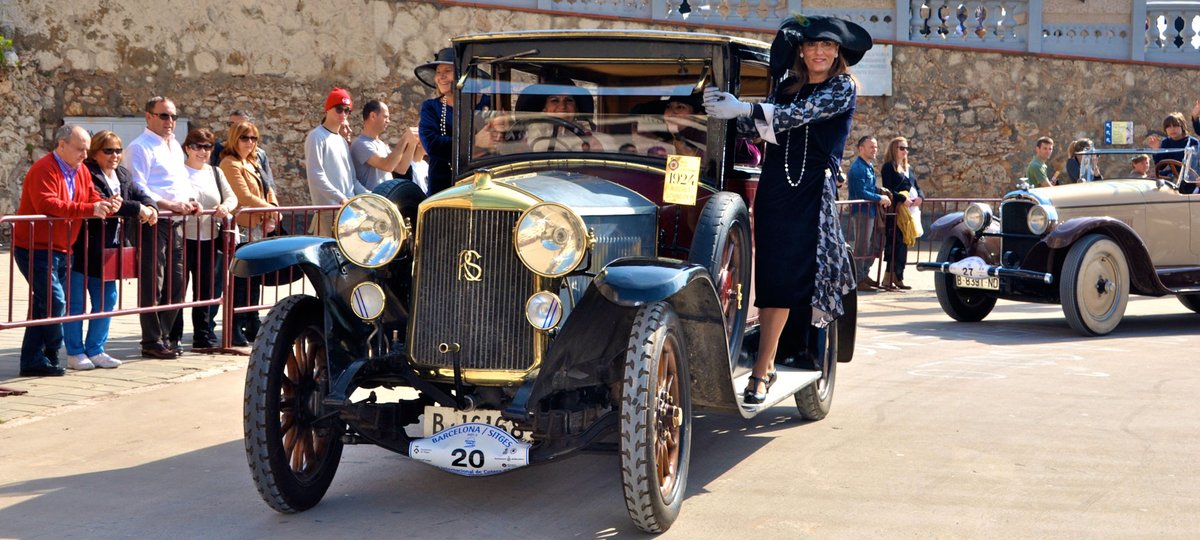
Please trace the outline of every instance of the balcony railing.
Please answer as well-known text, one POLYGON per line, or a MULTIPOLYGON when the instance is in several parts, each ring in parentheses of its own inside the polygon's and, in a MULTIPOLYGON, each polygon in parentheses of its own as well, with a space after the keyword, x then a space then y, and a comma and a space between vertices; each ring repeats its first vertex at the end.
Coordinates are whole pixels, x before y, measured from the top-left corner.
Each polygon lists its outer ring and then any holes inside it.
POLYGON ((1200 0, 1178 1, 1132 0, 1127 24, 1043 24, 1044 0, 897 0, 894 9, 804 8, 802 0, 469 0, 474 3, 570 14, 574 16, 601 15, 635 20, 685 22, 689 25, 773 31, 782 17, 792 13, 839 16, 861 24, 877 38, 896 42, 949 45, 973 48, 1055 54, 1088 58, 1119 59, 1200 66, 1200 0))

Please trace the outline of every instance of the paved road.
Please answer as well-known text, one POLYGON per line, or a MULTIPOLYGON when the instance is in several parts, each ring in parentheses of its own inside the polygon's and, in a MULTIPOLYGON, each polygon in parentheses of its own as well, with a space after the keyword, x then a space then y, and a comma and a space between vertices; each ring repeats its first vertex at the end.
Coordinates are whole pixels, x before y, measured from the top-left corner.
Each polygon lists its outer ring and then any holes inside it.
MULTIPOLYGON (((1197 317, 1173 299, 1135 299, 1116 336, 1087 340, 1074 335, 1055 306, 1002 303, 987 322, 971 325, 952 323, 941 313, 931 292, 872 294, 864 299, 856 361, 840 366, 833 413, 823 422, 796 421, 793 407, 779 406, 750 423, 727 417, 698 418, 688 498, 681 517, 665 538, 928 537, 1102 537, 1195 538, 1200 529, 1200 434, 1197 317)), ((0 537, 45 538, 169 537, 174 538, 350 537, 455 538, 602 538, 639 536, 625 516, 615 456, 591 455, 484 479, 460 479, 371 446, 347 447, 337 478, 321 506, 300 515, 279 515, 263 505, 249 479, 241 440, 242 370, 234 368, 69 406, 56 414, 0 425, 0 537)))

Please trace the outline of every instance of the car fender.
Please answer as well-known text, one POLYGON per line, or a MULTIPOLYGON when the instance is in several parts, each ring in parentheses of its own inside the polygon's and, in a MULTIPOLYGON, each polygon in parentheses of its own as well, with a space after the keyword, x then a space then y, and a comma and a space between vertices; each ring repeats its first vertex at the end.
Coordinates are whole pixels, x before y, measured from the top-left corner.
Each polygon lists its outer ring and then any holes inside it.
POLYGON ((630 257, 615 261, 606 267, 594 280, 593 285, 605 300, 621 306, 634 307, 657 301, 668 301, 679 316, 687 347, 689 367, 692 379, 691 398, 695 407, 708 409, 735 410, 737 401, 733 391, 731 365, 720 304, 708 271, 699 265, 671 260, 630 257))
POLYGON ((1055 257, 1058 275, 1062 272, 1061 265, 1066 256, 1066 251, 1083 236, 1093 233, 1103 234, 1113 239, 1122 249, 1126 256, 1129 266, 1134 290, 1144 294, 1157 295, 1168 294, 1172 292, 1162 284, 1157 275, 1147 249, 1140 237, 1128 224, 1111 217, 1088 217, 1071 219, 1060 224, 1040 241, 1053 252, 1057 253, 1055 257))
MULTIPOLYGON (((350 370, 352 359, 366 356, 366 344, 372 328, 355 315, 349 304, 349 298, 355 284, 376 280, 373 275, 374 270, 359 267, 344 260, 338 251, 336 241, 330 238, 307 236, 289 236, 268 239, 243 245, 237 249, 232 259, 231 272, 238 277, 251 277, 296 267, 302 270, 326 307, 324 317, 327 353, 331 375, 330 398, 344 399, 358 366, 350 370)), ((393 294, 388 294, 387 309, 393 313, 387 318, 407 321, 407 315, 397 303, 393 294)), ((387 284, 381 283, 387 291, 387 284)))
POLYGON ((512 418, 528 418, 543 399, 555 392, 590 386, 608 384, 619 380, 630 327, 638 308, 648 303, 663 301, 670 303, 679 317, 687 347, 689 368, 692 378, 692 401, 696 407, 735 410, 736 405, 722 317, 716 294, 707 271, 703 267, 681 261, 634 257, 615 260, 598 274, 570 315, 549 349, 538 376, 521 389, 505 415, 512 418))
MULTIPOLYGON (((978 256, 991 264, 997 264, 997 257, 993 255, 999 249, 999 242, 992 241, 993 237, 977 237, 974 231, 963 222, 963 212, 955 212, 938 218, 930 227, 930 238, 934 241, 943 241, 949 238, 956 238, 965 246, 968 254, 978 256)), ((995 226, 991 225, 988 230, 995 226)))

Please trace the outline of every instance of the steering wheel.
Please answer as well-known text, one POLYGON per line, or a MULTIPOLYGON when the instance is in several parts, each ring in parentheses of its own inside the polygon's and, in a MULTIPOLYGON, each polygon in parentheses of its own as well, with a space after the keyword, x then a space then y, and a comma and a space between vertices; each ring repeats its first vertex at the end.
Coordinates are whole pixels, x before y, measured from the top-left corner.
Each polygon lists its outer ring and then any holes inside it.
POLYGON ((1155 174, 1158 178, 1173 181, 1178 177, 1180 172, 1185 167, 1181 161, 1172 159, 1164 159, 1159 161, 1155 165, 1155 174))
MULTIPOLYGON (((559 127, 564 129, 578 137, 580 146, 585 142, 589 142, 592 138, 589 132, 573 122, 563 118, 547 114, 536 114, 531 116, 526 116, 513 123, 512 131, 519 133, 528 133, 530 126, 538 124, 548 124, 554 127, 559 127)), ((550 130, 551 134, 527 141, 530 148, 542 141, 566 142, 557 140, 557 136, 553 135, 554 130, 550 130)), ((579 148, 569 148, 574 151, 579 148)))

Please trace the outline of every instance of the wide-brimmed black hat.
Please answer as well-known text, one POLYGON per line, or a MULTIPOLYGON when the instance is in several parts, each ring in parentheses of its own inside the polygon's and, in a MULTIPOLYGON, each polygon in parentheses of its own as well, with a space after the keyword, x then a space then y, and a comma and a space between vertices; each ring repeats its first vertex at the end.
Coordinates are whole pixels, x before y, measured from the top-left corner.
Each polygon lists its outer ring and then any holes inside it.
POLYGON ((771 45, 770 70, 771 77, 780 77, 793 67, 797 54, 797 49, 803 42, 818 41, 830 41, 838 44, 840 51, 848 66, 856 65, 873 45, 873 41, 869 33, 858 24, 834 17, 796 15, 785 19, 771 45))
POLYGON ((594 102, 592 96, 586 89, 577 86, 570 80, 554 80, 532 85, 523 90, 517 99, 515 110, 521 112, 543 112, 547 98, 552 95, 571 95, 575 100, 577 114, 591 114, 594 110, 594 102))
POLYGON ((435 89, 437 88, 435 79, 436 71, 438 65, 445 64, 453 66, 455 62, 455 53, 453 48, 448 47, 440 50, 436 53, 433 61, 421 65, 415 68, 414 72, 416 77, 425 85, 435 89))

